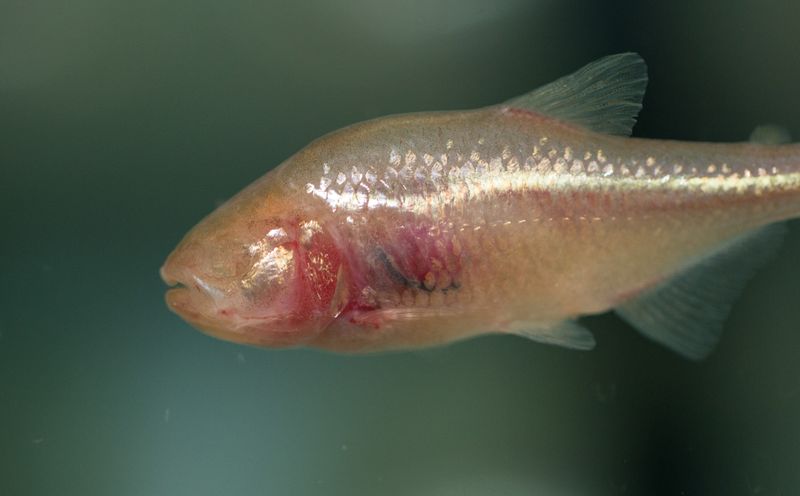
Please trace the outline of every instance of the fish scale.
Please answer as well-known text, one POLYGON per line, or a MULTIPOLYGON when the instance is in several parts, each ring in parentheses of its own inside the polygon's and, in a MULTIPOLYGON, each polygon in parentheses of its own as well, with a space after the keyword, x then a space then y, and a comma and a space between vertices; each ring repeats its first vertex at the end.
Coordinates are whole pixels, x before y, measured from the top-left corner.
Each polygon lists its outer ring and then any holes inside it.
MULTIPOLYGON (((512 333, 545 342, 586 350, 595 344, 591 334, 575 321, 579 316, 614 310, 645 335, 690 358, 702 358, 712 350, 733 300, 751 273, 780 242, 780 230, 769 225, 800 215, 800 146, 755 143, 717 144, 629 138, 646 84, 646 66, 635 53, 605 57, 562 79, 499 105, 476 110, 410 114, 386 117, 350 126, 316 140, 221 207, 189 233, 161 270, 166 280, 186 285, 168 292, 169 306, 195 325, 225 339, 265 346, 309 345, 339 351, 360 352, 436 345, 486 333, 512 333), (278 229, 285 237, 262 238, 278 229), (303 226, 314 226, 313 236, 305 233, 303 226)), ((757 134, 773 141, 767 128, 757 134)))

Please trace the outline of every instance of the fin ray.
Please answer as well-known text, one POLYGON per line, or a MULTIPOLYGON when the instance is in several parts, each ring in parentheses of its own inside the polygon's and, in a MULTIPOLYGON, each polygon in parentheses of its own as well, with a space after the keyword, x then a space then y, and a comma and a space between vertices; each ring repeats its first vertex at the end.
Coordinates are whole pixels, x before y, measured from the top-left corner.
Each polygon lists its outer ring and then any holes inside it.
POLYGON ((637 53, 622 53, 604 57, 588 64, 575 72, 506 102, 509 106, 539 113, 576 124, 597 132, 619 135, 630 135, 641 106, 647 83, 647 69, 644 61, 637 53))
POLYGON ((792 138, 790 133, 785 127, 773 124, 764 124, 756 127, 752 132, 749 138, 749 141, 756 143, 768 145, 778 145, 790 143, 792 138))
POLYGON ((615 309, 616 313, 647 337, 690 359, 701 360, 711 353, 720 338, 724 322, 737 298, 750 278, 778 249, 786 229, 783 222, 762 228, 732 242, 697 264, 684 270, 672 278, 615 309))
POLYGON ((506 331, 538 342, 555 345, 578 350, 589 350, 594 348, 596 343, 593 334, 575 321, 565 321, 552 325, 544 326, 541 324, 522 321, 513 322, 506 331))

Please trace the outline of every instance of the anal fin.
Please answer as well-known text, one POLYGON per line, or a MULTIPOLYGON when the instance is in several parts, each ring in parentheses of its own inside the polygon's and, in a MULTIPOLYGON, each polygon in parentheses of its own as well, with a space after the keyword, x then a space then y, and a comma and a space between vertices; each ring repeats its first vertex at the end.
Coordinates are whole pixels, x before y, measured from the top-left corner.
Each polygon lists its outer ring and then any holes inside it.
POLYGON ((783 223, 767 226, 727 244, 721 249, 655 287, 614 309, 620 316, 647 337, 690 359, 701 360, 713 350, 720 338, 724 322, 730 312, 734 301, 744 288, 749 278, 778 250, 786 228, 783 223))
POLYGON ((534 323, 522 321, 516 321, 510 324, 506 330, 508 332, 519 335, 538 342, 560 346, 573 349, 584 350, 589 350, 595 348, 595 339, 591 332, 580 325, 576 322, 568 320, 551 325, 543 325, 539 323, 534 323))

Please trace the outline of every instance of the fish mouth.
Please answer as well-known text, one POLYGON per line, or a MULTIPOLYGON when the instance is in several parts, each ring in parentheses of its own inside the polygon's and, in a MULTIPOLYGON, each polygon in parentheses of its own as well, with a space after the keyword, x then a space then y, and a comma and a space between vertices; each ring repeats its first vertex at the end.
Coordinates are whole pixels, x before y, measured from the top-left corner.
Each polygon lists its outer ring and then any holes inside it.
POLYGON ((170 288, 165 292, 165 300, 169 309, 194 326, 204 329, 208 327, 208 320, 199 310, 196 300, 197 296, 203 296, 197 294, 196 284, 192 285, 183 274, 176 274, 173 270, 174 266, 170 264, 170 259, 161 267, 159 272, 162 279, 170 288))
POLYGON ((173 279, 165 279, 168 285, 173 286, 165 292, 165 302, 169 309, 189 324, 206 334, 220 339, 239 342, 242 338, 236 339, 239 333, 230 331, 230 321, 216 316, 210 316, 202 310, 206 297, 197 290, 173 279), (198 297, 204 301, 198 302, 198 297))
POLYGON ((201 314, 194 308, 191 288, 182 282, 172 276, 162 267, 160 271, 163 281, 170 287, 165 294, 165 301, 169 309, 196 326, 195 322, 201 318, 201 314))
POLYGON ((179 285, 168 290, 165 295, 165 302, 170 310, 192 326, 206 334, 220 339, 232 341, 238 341, 242 338, 237 339, 238 333, 230 331, 230 321, 214 316, 210 316, 201 310, 202 306, 197 304, 196 299, 198 297, 197 292, 188 287, 183 286, 178 283, 179 285))
MULTIPOLYGON (((183 317, 186 312, 191 308, 191 296, 190 289, 187 285, 180 281, 178 277, 172 274, 169 269, 167 263, 160 268, 159 272, 162 279, 170 288, 166 291, 165 298, 168 307, 174 312, 183 317)), ((193 314, 197 316, 197 312, 189 312, 193 314)))
POLYGON ((165 301, 169 309, 189 324, 209 336, 226 341, 261 347, 279 348, 299 345, 294 332, 280 332, 273 330, 282 327, 281 318, 277 316, 271 318, 242 315, 233 308, 219 308, 217 299, 219 290, 208 285, 200 278, 170 264, 168 260, 160 270, 160 276, 169 287, 165 294, 165 301), (265 330, 273 329, 270 333, 265 330))
POLYGON ((165 292, 165 302, 170 310, 192 326, 208 335, 222 340, 246 344, 252 344, 253 339, 248 339, 248 328, 240 317, 231 310, 220 312, 213 297, 213 290, 198 277, 185 274, 182 270, 177 276, 171 269, 174 267, 167 263, 160 270, 161 277, 170 288, 165 292))
MULTIPOLYGON (((191 306, 191 290, 179 283, 180 284, 167 290, 165 294, 165 300, 169 308, 174 312, 182 316, 189 313, 191 306)), ((196 316, 200 314, 196 312, 191 312, 191 314, 196 316)))
POLYGON ((161 278, 167 285, 171 287, 181 285, 179 286, 183 286, 183 284, 179 282, 176 278, 172 276, 168 270, 166 263, 159 269, 159 273, 161 278))

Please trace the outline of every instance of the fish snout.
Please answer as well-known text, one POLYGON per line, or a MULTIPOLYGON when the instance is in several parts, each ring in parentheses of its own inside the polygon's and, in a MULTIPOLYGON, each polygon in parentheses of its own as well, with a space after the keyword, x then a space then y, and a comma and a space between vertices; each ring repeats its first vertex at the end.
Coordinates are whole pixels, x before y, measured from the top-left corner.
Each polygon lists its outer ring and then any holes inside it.
POLYGON ((160 269, 161 278, 170 286, 165 295, 165 300, 169 309, 191 325, 210 335, 231 340, 241 340, 237 333, 230 330, 236 327, 236 320, 235 312, 226 305, 225 292, 209 283, 200 276, 191 272, 187 267, 173 263, 170 258, 160 269))
POLYGON ((187 320, 195 320, 200 317, 201 311, 216 307, 222 300, 223 292, 212 283, 209 278, 200 272, 200 246, 195 243, 181 245, 170 254, 159 271, 162 279, 170 288, 166 294, 166 300, 170 309, 187 320))
POLYGON ((160 269, 160 275, 162 279, 169 286, 183 285, 188 287, 189 275, 189 271, 196 265, 199 251, 199 246, 195 243, 187 243, 184 241, 171 252, 160 269))

